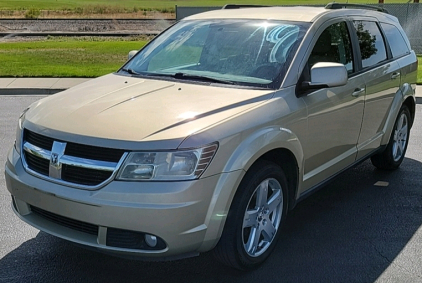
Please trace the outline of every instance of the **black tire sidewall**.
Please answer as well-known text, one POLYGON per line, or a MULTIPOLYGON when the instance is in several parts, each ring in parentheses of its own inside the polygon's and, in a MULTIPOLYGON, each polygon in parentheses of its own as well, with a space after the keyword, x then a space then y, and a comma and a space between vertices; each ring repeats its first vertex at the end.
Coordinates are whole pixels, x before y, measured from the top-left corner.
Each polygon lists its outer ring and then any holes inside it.
POLYGON ((411 122, 411 116, 409 108, 405 105, 402 105, 394 123, 392 131, 387 145, 383 151, 371 157, 371 161, 373 165, 379 169, 384 170, 394 170, 398 168, 401 164, 404 159, 407 149, 409 141, 410 130, 411 122), (405 113, 407 120, 408 124, 407 135, 407 140, 404 149, 403 154, 399 160, 394 161, 393 151, 394 137, 397 126, 400 118, 405 113))
POLYGON ((234 233, 233 244, 235 246, 236 256, 241 267, 245 269, 251 269, 255 268, 265 261, 266 258, 270 255, 274 248, 281 233, 282 225, 286 217, 288 209, 288 191, 286 178, 281 168, 274 163, 265 161, 266 162, 259 162, 252 167, 242 181, 234 198, 232 207, 230 210, 226 225, 226 228, 235 229, 234 233), (243 231, 243 221, 245 212, 250 199, 259 184, 264 180, 269 178, 274 178, 279 182, 282 189, 283 199, 283 209, 279 227, 269 248, 261 255, 256 257, 252 257, 248 255, 244 248, 242 235, 243 231))

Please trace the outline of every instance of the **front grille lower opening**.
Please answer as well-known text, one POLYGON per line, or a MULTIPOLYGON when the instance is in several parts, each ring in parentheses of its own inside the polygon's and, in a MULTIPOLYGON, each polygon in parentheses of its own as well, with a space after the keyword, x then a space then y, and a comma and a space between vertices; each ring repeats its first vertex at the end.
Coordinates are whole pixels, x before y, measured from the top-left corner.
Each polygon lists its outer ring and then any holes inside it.
POLYGON ((81 232, 97 236, 98 234, 98 226, 88 223, 58 215, 53 213, 31 205, 30 208, 32 212, 33 213, 49 221, 59 225, 65 227, 81 232))

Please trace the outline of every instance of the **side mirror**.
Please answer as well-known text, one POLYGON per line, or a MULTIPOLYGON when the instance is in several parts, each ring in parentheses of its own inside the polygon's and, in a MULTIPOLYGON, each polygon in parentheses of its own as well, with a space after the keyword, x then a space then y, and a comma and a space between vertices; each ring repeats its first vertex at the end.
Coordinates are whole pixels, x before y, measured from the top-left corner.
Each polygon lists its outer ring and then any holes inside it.
POLYGON ((128 56, 128 60, 130 60, 133 56, 137 54, 138 50, 133 50, 129 52, 128 56))
POLYGON ((302 89, 308 90, 309 89, 317 89, 330 87, 334 87, 346 85, 348 78, 348 74, 346 68, 343 64, 338 63, 324 62, 319 62, 314 65, 311 69, 310 73, 311 77, 311 82, 304 82, 302 85, 302 89))

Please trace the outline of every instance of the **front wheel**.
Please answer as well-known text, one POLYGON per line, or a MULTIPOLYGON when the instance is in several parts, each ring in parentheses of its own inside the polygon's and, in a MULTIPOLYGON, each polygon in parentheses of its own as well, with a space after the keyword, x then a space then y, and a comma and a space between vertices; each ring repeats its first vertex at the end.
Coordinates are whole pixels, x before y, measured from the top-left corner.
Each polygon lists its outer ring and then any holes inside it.
POLYGON ((272 162, 264 161, 259 161, 248 170, 237 191, 232 203, 221 239, 214 250, 215 255, 222 263, 241 270, 253 269, 260 265, 270 254, 274 248, 280 233, 281 227, 287 213, 288 203, 288 190, 286 178, 281 168, 272 162))
POLYGON ((387 170, 393 170, 398 168, 401 164, 404 158, 407 149, 410 130, 410 125, 411 117, 410 112, 407 106, 403 105, 400 110, 397 118, 388 144, 386 148, 382 153, 375 155, 371 157, 371 161, 374 166, 380 169, 387 170))

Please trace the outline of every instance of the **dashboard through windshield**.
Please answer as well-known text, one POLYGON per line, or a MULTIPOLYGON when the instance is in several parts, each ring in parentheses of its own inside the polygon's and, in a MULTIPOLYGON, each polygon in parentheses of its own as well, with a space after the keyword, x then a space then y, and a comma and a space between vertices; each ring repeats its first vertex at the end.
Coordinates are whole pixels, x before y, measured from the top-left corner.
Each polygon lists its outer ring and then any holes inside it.
POLYGON ((189 20, 179 22, 157 37, 146 46, 119 71, 133 75, 153 77, 175 80, 183 80, 192 82, 199 81, 203 82, 267 88, 278 88, 304 35, 309 24, 305 23, 293 22, 254 20, 189 20))

